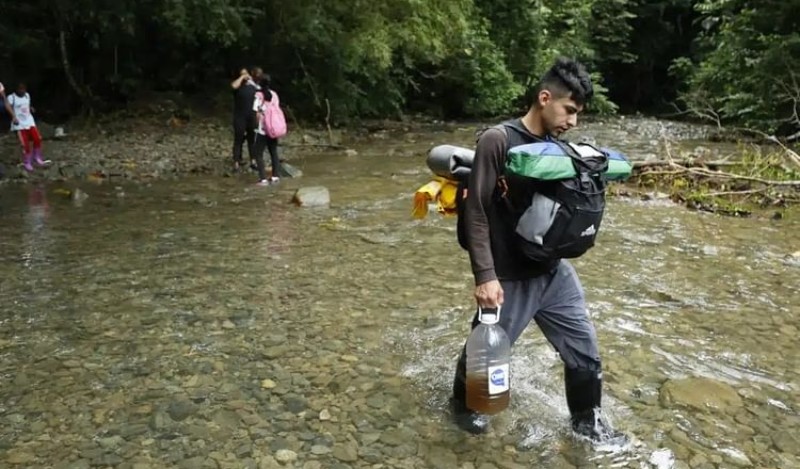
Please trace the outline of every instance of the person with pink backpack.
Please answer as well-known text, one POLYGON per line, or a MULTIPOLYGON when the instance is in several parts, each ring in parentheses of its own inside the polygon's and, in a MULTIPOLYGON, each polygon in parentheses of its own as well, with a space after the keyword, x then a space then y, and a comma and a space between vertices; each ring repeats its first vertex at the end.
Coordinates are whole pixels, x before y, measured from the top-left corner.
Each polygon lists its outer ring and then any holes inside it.
POLYGON ((254 151, 259 178, 258 185, 266 185, 279 182, 280 166, 278 151, 278 139, 284 136, 287 131, 285 118, 280 106, 278 94, 272 89, 270 76, 265 74, 260 83, 261 89, 256 95, 254 103, 254 109, 257 113, 258 124, 254 146, 254 151), (267 179, 263 154, 266 147, 269 151, 271 158, 271 177, 267 179))

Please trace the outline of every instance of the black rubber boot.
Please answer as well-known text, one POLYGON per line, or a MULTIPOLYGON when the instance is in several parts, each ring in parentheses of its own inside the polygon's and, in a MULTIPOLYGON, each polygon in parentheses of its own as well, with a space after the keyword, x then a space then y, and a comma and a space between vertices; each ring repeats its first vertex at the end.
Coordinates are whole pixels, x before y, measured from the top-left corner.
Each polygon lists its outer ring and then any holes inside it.
POLYGON ((473 434, 482 434, 488 431, 489 425, 489 416, 473 411, 466 406, 466 358, 465 351, 462 351, 456 369, 453 385, 453 395, 451 401, 451 408, 456 425, 463 430, 473 434))
POLYGON ((574 432, 590 439, 594 442, 605 442, 625 438, 623 434, 614 430, 600 414, 602 391, 602 372, 586 369, 573 369, 565 368, 565 386, 567 402, 571 416, 571 425, 574 432))

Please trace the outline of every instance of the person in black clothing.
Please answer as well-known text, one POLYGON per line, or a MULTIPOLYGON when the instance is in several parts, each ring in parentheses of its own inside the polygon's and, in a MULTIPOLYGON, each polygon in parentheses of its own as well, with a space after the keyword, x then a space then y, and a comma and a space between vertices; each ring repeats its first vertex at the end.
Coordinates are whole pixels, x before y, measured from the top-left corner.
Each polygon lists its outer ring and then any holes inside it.
MULTIPOLYGON (((515 220, 497 194, 504 189, 498 183, 503 173, 508 149, 519 145, 556 139, 577 124, 577 117, 593 94, 593 85, 584 67, 573 60, 559 59, 543 76, 536 89, 535 98, 526 115, 486 130, 478 139, 464 207, 465 237, 476 287, 474 295, 479 307, 486 309, 502 308, 499 325, 507 332, 512 346, 531 321, 535 322, 558 352, 564 364, 566 395, 573 430, 596 441, 610 437, 625 439, 624 435, 614 431, 600 416, 602 373, 596 331, 586 311, 584 292, 574 268, 564 258, 538 263, 525 257, 515 242, 515 220)), ((488 430, 489 418, 466 407, 466 356, 463 350, 456 367, 452 401, 455 420, 461 428, 472 433, 482 433, 488 430)), ((475 317, 473 327, 479 323, 475 317)))
POLYGON ((262 79, 263 71, 256 66, 250 73, 245 69, 240 70, 240 76, 231 83, 234 94, 233 128, 234 132, 233 152, 234 170, 239 171, 242 166, 242 159, 243 146, 246 141, 252 165, 255 161, 253 147, 255 136, 255 130, 257 126, 256 116, 253 110, 253 105, 256 93, 259 89, 258 82, 262 79))

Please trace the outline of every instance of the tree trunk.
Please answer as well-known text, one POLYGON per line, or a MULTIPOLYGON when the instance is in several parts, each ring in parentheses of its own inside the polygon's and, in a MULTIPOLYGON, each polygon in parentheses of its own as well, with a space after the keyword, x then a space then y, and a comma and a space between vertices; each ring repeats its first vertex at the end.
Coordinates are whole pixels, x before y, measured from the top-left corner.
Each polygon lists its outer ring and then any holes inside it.
POLYGON ((62 22, 59 29, 59 44, 61 55, 61 60, 65 75, 70 86, 82 100, 84 106, 87 106, 90 114, 93 114, 91 94, 88 90, 83 89, 76 81, 72 73, 69 61, 66 42, 66 31, 62 22))

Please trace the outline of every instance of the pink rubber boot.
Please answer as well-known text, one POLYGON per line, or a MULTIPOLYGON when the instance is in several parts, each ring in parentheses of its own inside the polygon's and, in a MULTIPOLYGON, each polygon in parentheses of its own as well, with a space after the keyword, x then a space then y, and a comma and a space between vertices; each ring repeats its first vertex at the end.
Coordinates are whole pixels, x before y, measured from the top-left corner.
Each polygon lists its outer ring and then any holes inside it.
POLYGON ((23 156, 23 166, 26 171, 31 172, 34 170, 34 169, 31 163, 32 157, 32 153, 27 152, 23 156))
POLYGON ((35 148, 33 151, 33 160, 36 165, 40 166, 44 166, 45 162, 42 157, 41 152, 41 148, 35 148))

